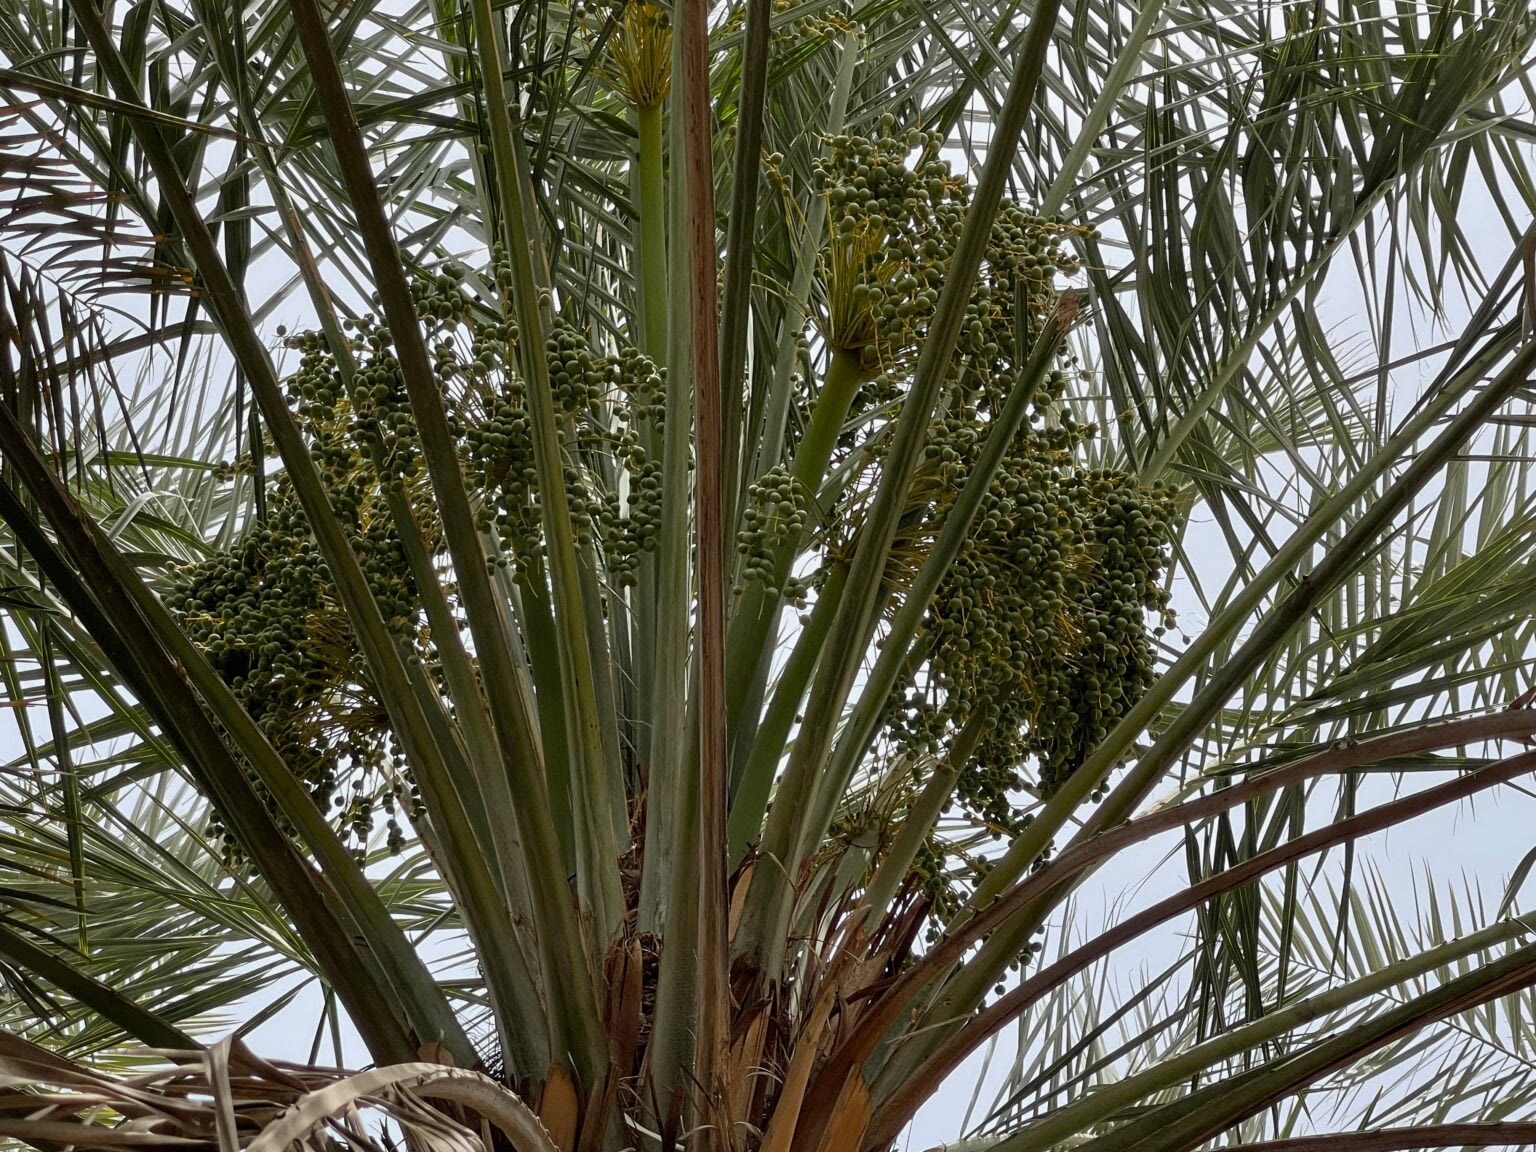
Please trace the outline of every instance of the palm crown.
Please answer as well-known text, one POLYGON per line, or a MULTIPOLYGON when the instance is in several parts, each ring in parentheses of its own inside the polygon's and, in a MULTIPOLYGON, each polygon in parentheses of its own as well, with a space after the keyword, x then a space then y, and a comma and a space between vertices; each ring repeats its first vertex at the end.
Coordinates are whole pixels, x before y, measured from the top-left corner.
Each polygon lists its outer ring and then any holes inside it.
POLYGON ((1359 863, 1372 835, 1529 774, 1536 712, 1528 708, 1531 302, 1526 59, 1536 22, 1519 4, 967 3, 460 3, 69 3, 0 11, 6 113, 0 443, 8 687, 22 753, 5 789, 0 1067, 11 1083, 0 1132, 39 1144, 216 1143, 226 1152, 347 1139, 548 1148, 888 1149, 954 1071, 1007 1034, 1019 1051, 975 1148, 1183 1149, 1288 1136, 1321 1099, 1376 1148, 1536 1140, 1520 994, 1536 977, 1516 876, 1504 901, 1394 910, 1359 863), (1189 874, 1170 894, 1087 932, 1075 901, 1093 874, 1181 836, 1189 874), (294 975, 313 975, 325 1004, 307 1064, 207 1040, 232 1014, 291 1021, 294 975), (1190 937, 1124 998, 1108 994, 1116 960, 1188 922, 1190 937), (326 1023, 356 1030, 366 1073, 319 1066, 326 1023), (1403 315, 1457 317, 1452 340, 1401 345, 1403 315), (1349 1092, 1394 1074, 1439 1087, 1348 1106, 1349 1092), (1326 296, 1363 300, 1368 341, 1329 316, 1326 296), (395 1125, 371 1136, 358 1110, 383 1110, 395 1125))

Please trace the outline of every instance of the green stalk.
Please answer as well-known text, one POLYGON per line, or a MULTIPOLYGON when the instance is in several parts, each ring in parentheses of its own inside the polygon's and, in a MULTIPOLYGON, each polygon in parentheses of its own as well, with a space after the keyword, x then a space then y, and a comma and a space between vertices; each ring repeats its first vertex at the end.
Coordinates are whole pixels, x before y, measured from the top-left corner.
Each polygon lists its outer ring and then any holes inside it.
POLYGON ((849 408, 858 389, 867 379, 858 354, 841 349, 833 349, 828 369, 805 432, 797 448, 792 469, 795 480, 802 489, 813 495, 820 487, 845 422, 849 408))
MULTIPOLYGON (((623 769, 616 795, 616 838, 628 851, 632 797, 639 797, 643 788, 635 774, 636 730, 633 605, 629 596, 609 581, 593 537, 584 540, 581 554, 584 598, 588 606, 588 631, 594 642, 592 658, 598 673, 599 706, 604 722, 604 740, 612 739, 610 758, 623 769)), ((607 492, 619 494, 623 467, 612 450, 604 448, 593 454, 589 463, 607 492)), ((613 404, 601 404, 602 420, 611 422, 615 413, 613 404)))
POLYGON ((147 1047, 197 1053, 203 1048, 196 1040, 167 1021, 76 967, 60 956, 39 947, 6 924, 0 923, 0 954, 10 963, 43 979, 118 1027, 147 1047))
POLYGON ((565 865, 564 874, 575 874, 576 852, 571 761, 565 695, 558 654, 558 643, 543 561, 536 555, 521 558, 514 577, 520 616, 527 638, 528 660, 531 672, 551 815, 565 865))
MULTIPOLYGON (((727 716, 734 732, 755 744, 755 726, 741 724, 755 684, 765 677, 769 642, 776 634, 782 603, 781 593, 804 538, 788 539, 774 554, 772 579, 748 581, 732 618, 728 648, 731 654, 727 685, 727 716)), ((820 488, 854 397, 866 378, 857 354, 835 348, 804 435, 795 452, 792 474, 798 492, 813 500, 820 488)))
MULTIPOLYGON (((565 458, 545 353, 547 274, 537 236, 531 186, 512 118, 514 107, 503 80, 506 71, 502 31, 490 0, 471 0, 504 227, 520 334, 519 347, 528 396, 542 518, 551 577, 552 603, 570 731, 578 894, 590 910, 594 938, 603 951, 617 936, 625 913, 618 872, 618 851, 607 801, 616 780, 623 787, 619 766, 606 760, 591 655, 585 634, 580 571, 564 475, 565 458)), ((606 1065, 606 1041, 602 1041, 595 1002, 581 1006, 579 1051, 594 1076, 606 1065)))
POLYGON ((1146 1098, 1197 1078, 1204 1070, 1254 1048, 1287 1036, 1293 1029, 1342 1010, 1359 1001, 1527 933, 1529 929, 1520 921, 1512 918, 1390 964, 1339 987, 1295 1001, 1248 1024, 1205 1041, 1122 1080, 1104 1086, 1030 1124, 995 1145, 992 1152, 1026 1152, 1030 1149, 1048 1148, 1094 1127, 1106 1116, 1121 1114, 1146 1098))
MULTIPOLYGON (((686 816, 697 804, 685 791, 691 767, 687 722, 689 690, 688 649, 692 609, 689 533, 690 509, 689 441, 694 414, 691 389, 679 385, 688 378, 691 316, 687 287, 686 206, 680 196, 662 196, 662 208, 667 214, 666 261, 675 274, 663 278, 668 304, 665 407, 662 452, 660 527, 656 552, 656 604, 647 829, 638 914, 640 930, 661 933, 674 912, 691 926, 695 913, 689 894, 686 906, 675 905, 668 896, 679 869, 691 868, 692 844, 685 841, 686 816)), ((668 145, 671 156, 683 155, 680 117, 671 117, 668 145)), ((681 75, 680 47, 675 34, 672 39, 672 76, 681 75)), ((662 1060, 677 1058, 684 1069, 688 1058, 679 1046, 662 1060)), ((690 997, 680 999, 678 1010, 687 1015, 694 1006, 690 997)))
MULTIPOLYGON (((640 912, 641 923, 656 923, 664 936, 650 1053, 651 1082, 647 1094, 660 1110, 655 1123, 665 1136, 678 1136, 694 1053, 698 1000, 699 957, 695 939, 699 910, 697 831, 700 798, 693 708, 697 698, 690 692, 689 633, 693 610, 689 558, 690 483, 687 464, 693 413, 692 389, 675 384, 686 379, 690 366, 692 311, 688 277, 687 205, 683 196, 673 195, 670 205, 669 258, 671 268, 667 406, 663 458, 662 524, 658 552, 659 591, 655 714, 653 720, 651 795, 640 912)), ((684 154, 681 117, 673 115, 670 136, 671 154, 684 154)), ((673 37, 673 75, 682 74, 679 37, 673 37)))
MULTIPOLYGON (((639 347, 657 366, 666 364, 668 341, 667 269, 667 219, 663 110, 660 103, 636 107, 638 150, 633 180, 638 217, 639 347)), ((659 562, 655 552, 641 556, 634 595, 634 668, 638 757, 644 765, 651 763, 651 727, 656 721, 656 653, 653 642, 658 635, 659 562)), ((639 430, 648 458, 660 459, 665 449, 652 420, 647 416, 639 430)))
POLYGON ((659 364, 665 362, 668 344, 667 242, 664 125, 662 104, 637 106, 638 157, 636 182, 638 205, 638 247, 640 319, 640 350, 659 364))
MULTIPOLYGON (((471 660, 464 647, 457 622, 444 595, 434 566, 424 547, 414 511, 404 493, 386 478, 382 485, 393 522, 402 529, 399 533, 407 564, 418 587, 434 647, 438 651, 459 732, 484 805, 469 813, 484 830, 484 849, 505 868, 521 854, 510 855, 515 833, 510 841, 506 838, 507 826, 490 827, 489 812, 509 811, 510 795, 504 780, 485 770, 499 763, 500 751, 492 732, 471 660)), ((502 884, 504 900, 509 886, 502 884)), ((526 915, 526 907, 514 911, 526 915)))
POLYGON ((747 364, 751 286, 754 266, 756 218, 761 169, 764 112, 771 36, 772 0, 747 0, 734 148, 732 194, 725 240, 727 263, 721 305, 720 379, 724 405, 723 426, 726 438, 723 471, 725 487, 724 522, 729 537, 734 535, 742 492, 740 474, 743 445, 742 395, 747 364))
MULTIPOLYGON (((590 537, 578 543, 578 561, 589 661, 594 672, 593 689, 600 724, 599 734, 605 764, 621 765, 621 746, 615 678, 620 672, 609 646, 609 619, 605 611, 596 547, 590 537)), ((622 773, 616 770, 603 775, 607 794, 592 798, 594 808, 605 809, 611 822, 614 845, 628 845, 629 817, 626 788, 622 773)), ((612 625, 616 632, 621 621, 614 619, 612 625)))
POLYGON ((663 470, 662 521, 657 550, 658 600, 654 644, 653 709, 651 721, 649 799, 647 814, 647 850, 643 867, 639 914, 642 931, 659 931, 665 922, 664 905, 678 847, 677 812, 683 801, 681 779, 687 770, 688 630, 691 605, 688 547, 688 490, 687 430, 692 414, 687 389, 668 388, 663 470))
POLYGON ((759 839, 773 783, 796 716, 828 634, 847 579, 847 566, 839 565, 832 570, 818 594, 809 619, 796 640, 738 779, 734 781, 728 840, 729 859, 732 866, 740 862, 750 844, 759 839))
POLYGON ((901 885, 909 875, 912 863, 947 805, 959 776, 979 743, 990 719, 984 711, 976 710, 961 729, 943 760, 936 765, 922 791, 910 807, 895 842, 868 885, 864 898, 865 914, 857 921, 865 933, 872 931, 884 916, 901 885))

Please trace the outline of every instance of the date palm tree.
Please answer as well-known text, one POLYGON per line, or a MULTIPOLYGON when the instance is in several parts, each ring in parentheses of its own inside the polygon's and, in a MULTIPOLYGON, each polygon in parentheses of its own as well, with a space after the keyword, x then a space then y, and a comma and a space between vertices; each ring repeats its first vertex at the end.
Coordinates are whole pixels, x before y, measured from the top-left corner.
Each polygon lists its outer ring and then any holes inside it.
POLYGON ((1383 832, 1496 839, 1532 770, 1535 294, 1529 5, 1498 0, 782 2, 323 0, 15 0, 0 7, 0 508, 9 770, 0 776, 0 1134, 46 1148, 380 1146, 873 1152, 902 1145, 924 1104, 966 1098, 966 1149, 1405 1148, 1536 1144, 1535 949, 1521 889, 1532 858, 1463 886, 1386 868, 1383 832), (1100 906, 1098 885, 1151 886, 1100 906))

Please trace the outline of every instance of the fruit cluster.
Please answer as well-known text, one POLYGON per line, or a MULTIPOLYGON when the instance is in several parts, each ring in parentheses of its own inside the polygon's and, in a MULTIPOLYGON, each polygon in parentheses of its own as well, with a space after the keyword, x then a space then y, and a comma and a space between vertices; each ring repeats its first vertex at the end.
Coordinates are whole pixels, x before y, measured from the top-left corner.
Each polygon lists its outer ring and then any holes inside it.
MULTIPOLYGON (((1025 430, 990 486, 973 529, 926 612, 932 652, 925 676, 907 690, 899 704, 902 739, 935 750, 978 708, 993 718, 957 785, 957 800, 995 831, 1017 831, 1025 767, 1035 765, 1033 790, 1043 798, 1052 794, 1146 688, 1155 665, 1145 614, 1168 611, 1162 576, 1177 507, 1170 491, 1146 487, 1124 473, 1076 467, 1076 449, 1087 429, 1025 430)), ((961 458, 975 438, 951 435, 930 445, 940 469, 951 451, 961 458)))
POLYGON ((774 557, 785 544, 799 540, 810 522, 808 498, 800 492, 788 468, 776 467, 766 472, 749 488, 747 505, 743 510, 743 528, 738 532, 737 551, 742 557, 741 569, 744 580, 772 581, 775 571, 774 557))
MULTIPOLYGON (((971 186, 937 155, 943 139, 938 133, 894 132, 894 117, 886 115, 878 137, 836 136, 815 166, 814 178, 828 205, 828 239, 820 260, 820 332, 829 347, 858 355, 870 378, 885 373, 887 389, 909 369, 937 305, 970 201, 971 186)), ((1056 218, 1035 216, 1011 202, 1002 204, 993 225, 980 284, 967 303, 959 347, 960 358, 977 358, 984 364, 1015 359, 1017 348, 1027 349, 1040 320, 1055 304, 1057 275, 1073 275, 1078 266, 1063 242, 1077 230, 1056 218)))
MULTIPOLYGON (((923 641, 928 653, 893 698, 889 733, 894 747, 919 757, 942 755, 966 720, 980 711, 989 718, 985 735, 962 772, 954 797, 962 811, 996 836, 1019 829, 1033 805, 1024 793, 1051 796, 1145 688, 1155 665, 1146 616, 1169 617, 1163 572, 1178 510, 1172 492, 1112 469, 1086 469, 1080 463, 1095 429, 1075 423, 1064 395, 1077 362, 1065 351, 1036 387, 1032 409, 993 479, 971 534, 926 610, 923 641)), ((840 441, 845 452, 862 451, 872 479, 847 485, 843 507, 826 511, 833 555, 852 547, 885 442, 878 429, 897 412, 911 385, 914 364, 945 285, 970 196, 970 186, 937 157, 940 139, 918 132, 895 136, 888 117, 877 138, 836 137, 816 173, 828 204, 829 238, 821 261, 819 330, 829 350, 858 356, 864 376, 840 441)), ((1079 270, 1065 246, 1074 228, 1005 202, 993 226, 976 286, 964 306, 957 349, 926 444, 888 576, 894 587, 923 560, 977 460, 993 419, 1014 388, 1031 385, 1022 372, 1042 327, 1058 304, 1058 283, 1079 270)), ((927 856, 929 897, 940 902, 950 850, 935 842, 927 856)))
MULTIPOLYGON (((398 805, 417 811, 419 798, 290 480, 281 473, 269 486, 266 517, 248 526, 235 546, 177 571, 164 591, 165 600, 278 750, 362 852, 383 809, 389 845, 403 844, 398 805)), ((379 608, 410 662, 441 678, 400 528, 419 534, 429 562, 442 574, 451 609, 458 610, 455 589, 423 464, 414 417, 388 329, 366 316, 346 326, 346 356, 339 361, 326 337, 311 333, 287 338, 299 361, 284 384, 333 508, 344 525, 379 608)), ((522 374, 515 369, 519 329, 507 315, 484 304, 508 286, 510 274, 499 253, 484 281, 451 261, 413 284, 414 304, 429 341, 433 370, 492 562, 536 577, 544 548, 531 418, 522 374)), ((660 512, 660 470, 630 424, 640 423, 659 437, 664 405, 662 374, 632 348, 604 356, 573 326, 555 321, 544 350, 565 459, 564 482, 578 537, 597 557, 607 589, 633 584, 641 555, 655 546, 660 512)))

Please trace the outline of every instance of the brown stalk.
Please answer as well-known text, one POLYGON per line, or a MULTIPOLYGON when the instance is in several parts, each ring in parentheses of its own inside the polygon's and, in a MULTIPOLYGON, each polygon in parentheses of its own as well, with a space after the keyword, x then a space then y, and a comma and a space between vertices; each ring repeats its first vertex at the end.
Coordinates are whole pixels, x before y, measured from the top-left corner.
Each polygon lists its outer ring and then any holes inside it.
MULTIPOLYGON (((1448 1019, 1528 988, 1536 977, 1536 945, 1527 945, 1459 976, 1346 1031, 1230 1079, 1213 1081, 1170 1105, 1151 1109, 1109 1133, 1080 1146, 1084 1152, 1189 1152, 1247 1118, 1377 1050, 1434 1023, 1448 1019)), ((1008 1140, 998 1152, 1019 1152, 1007 1149, 1008 1140)))
POLYGON ((837 982, 829 979, 823 985, 809 1016, 797 1039, 769 1125, 759 1152, 788 1152, 792 1148, 802 1110, 802 1106, 825 1029, 837 1000, 837 982))
POLYGON ((1511 1146, 1536 1143, 1536 1122, 1466 1122, 1434 1125, 1412 1126, 1372 1131, 1332 1133, 1228 1146, 1236 1152, 1399 1152, 1411 1149, 1458 1146, 1471 1147, 1511 1146))
POLYGON ((901 1095, 883 1104, 874 1121, 872 1146, 881 1146, 881 1137, 897 1132, 927 1093, 933 1090, 970 1052, 1017 1017, 1049 990, 1148 930, 1211 899, 1303 857, 1382 830, 1536 770, 1536 752, 1527 752, 1306 834, 1248 860, 1149 907, 1040 970, 971 1019, 930 1055, 902 1085, 901 1095))
POLYGON ((1134 819, 1072 847, 1036 873, 1002 893, 990 906, 974 915, 898 979, 862 1019, 829 1061, 828 1070, 837 1073, 866 1060, 889 1028, 929 983, 962 958, 967 949, 1035 900, 1068 883, 1091 864, 1159 834, 1204 820, 1271 792, 1317 776, 1347 772, 1395 758, 1481 741, 1527 737, 1536 734, 1536 710, 1521 709, 1430 725, 1354 743, 1341 744, 1272 771, 1252 775, 1217 792, 1134 819))
POLYGON ((708 49, 708 6, 705 0, 680 0, 678 33, 682 67, 680 94, 689 231, 687 241, 690 300, 691 367, 696 407, 695 446, 696 504, 699 767, 699 881, 701 888, 698 913, 699 1011, 695 1063, 696 1083, 704 1098, 695 1122, 706 1124, 707 1141, 724 1150, 733 1145, 733 1130, 725 1106, 729 1045, 730 996, 727 967, 727 877, 725 844, 727 813, 727 739, 725 715, 725 621, 726 617, 724 429, 718 345, 717 262, 708 49))

